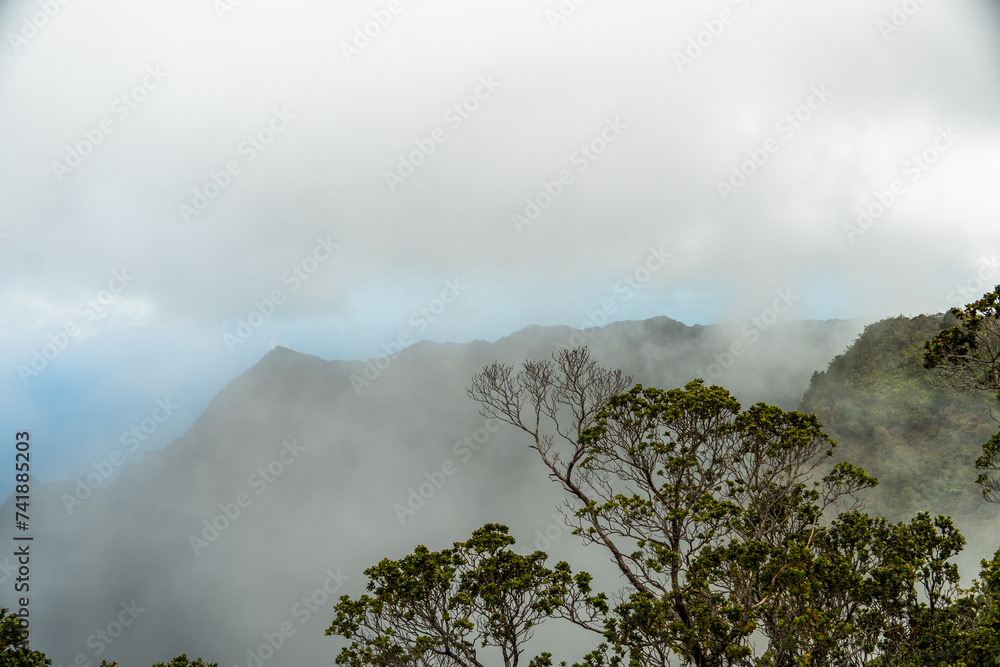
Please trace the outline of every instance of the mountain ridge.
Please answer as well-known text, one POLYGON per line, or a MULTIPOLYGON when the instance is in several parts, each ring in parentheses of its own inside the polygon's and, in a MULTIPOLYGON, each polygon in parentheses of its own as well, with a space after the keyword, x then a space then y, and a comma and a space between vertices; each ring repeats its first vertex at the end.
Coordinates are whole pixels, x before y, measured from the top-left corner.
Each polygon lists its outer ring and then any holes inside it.
MULTIPOLYGON (((279 346, 227 383, 183 435, 124 469, 108 488, 94 491, 69 513, 61 496, 72 492, 78 482, 69 480, 33 488, 33 525, 38 526, 34 602, 38 622, 32 643, 64 665, 83 655, 95 665, 106 657, 127 664, 147 664, 182 651, 221 663, 244 664, 262 635, 286 620, 294 623, 300 637, 283 648, 280 664, 302 664, 334 656, 337 643, 322 634, 330 618, 317 611, 302 625, 292 611, 297 600, 322 585, 328 570, 344 572, 344 594, 363 591, 362 570, 388 554, 402 554, 418 543, 449 544, 487 522, 507 523, 521 543, 533 544, 536 531, 548 528, 560 496, 513 429, 491 430, 465 392, 471 375, 495 360, 517 365, 526 358, 546 358, 574 335, 571 327, 540 327, 521 330, 495 342, 445 343, 420 342, 384 359, 370 384, 358 388, 350 381, 377 360, 327 360, 279 346), (87 644, 97 629, 111 623, 121 603, 134 601, 146 610, 134 627, 100 655, 87 644), (426 498, 416 492, 431 479, 443 480, 426 498), (449 476, 434 476, 450 460, 456 472, 449 476), (463 449, 465 438, 475 438, 479 449, 463 449), (416 506, 411 517, 396 510, 416 506)), ((596 360, 607 366, 619 367, 647 386, 682 386, 742 338, 737 324, 689 327, 667 317, 590 329, 581 334, 596 360)), ((797 406, 815 368, 823 367, 857 335, 858 323, 805 321, 777 324, 713 381, 731 388, 745 403, 763 399, 790 408, 797 406)), ((553 555, 587 559, 571 539, 552 544, 553 555)))

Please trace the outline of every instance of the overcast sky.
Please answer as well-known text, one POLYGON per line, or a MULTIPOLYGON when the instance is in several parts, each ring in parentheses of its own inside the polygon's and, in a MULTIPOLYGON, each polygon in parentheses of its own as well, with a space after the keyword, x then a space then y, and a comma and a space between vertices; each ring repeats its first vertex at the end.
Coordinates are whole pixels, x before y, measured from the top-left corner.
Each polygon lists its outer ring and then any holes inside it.
POLYGON ((157 415, 157 399, 177 407, 130 456, 180 435, 219 389, 277 344, 329 359, 373 358, 396 341, 495 339, 531 324, 585 325, 665 315, 689 324, 744 320, 761 314, 783 294, 795 296, 785 318, 867 318, 940 311, 975 298, 1000 279, 997 181, 1000 177, 999 14, 984 0, 690 1, 612 0, 381 0, 350 2, 235 0, 9 0, 0 3, 0 391, 2 434, 29 429, 52 455, 39 457, 36 473, 45 481, 80 475, 121 445, 119 435, 157 415))

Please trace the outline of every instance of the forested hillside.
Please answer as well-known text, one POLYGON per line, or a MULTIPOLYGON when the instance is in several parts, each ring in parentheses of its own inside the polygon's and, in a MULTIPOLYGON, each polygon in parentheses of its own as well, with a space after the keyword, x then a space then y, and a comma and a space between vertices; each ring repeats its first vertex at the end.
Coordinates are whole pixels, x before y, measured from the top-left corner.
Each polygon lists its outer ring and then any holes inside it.
POLYGON ((880 484, 870 495, 871 511, 897 521, 921 511, 953 515, 962 525, 995 518, 996 507, 984 502, 976 480, 975 460, 982 452, 982 445, 998 430, 990 411, 996 412, 996 398, 990 393, 957 392, 935 385, 933 374, 922 367, 923 343, 941 330, 955 324, 952 315, 925 315, 912 318, 897 317, 870 324, 846 352, 834 359, 826 371, 816 371, 799 409, 808 413, 815 413, 829 434, 839 443, 834 460, 857 463, 880 480, 880 484))

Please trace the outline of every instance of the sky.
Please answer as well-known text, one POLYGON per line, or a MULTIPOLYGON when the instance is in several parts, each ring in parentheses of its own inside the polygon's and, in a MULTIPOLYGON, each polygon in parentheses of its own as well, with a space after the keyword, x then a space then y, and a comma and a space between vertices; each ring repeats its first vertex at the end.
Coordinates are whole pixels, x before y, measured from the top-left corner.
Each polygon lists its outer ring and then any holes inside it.
POLYGON ((1000 281, 1000 204, 995 193, 1000 170, 1000 12, 986 0, 691 1, 609 0, 383 0, 344 2, 236 0, 5 0, 0 12, 0 439, 28 429, 38 445, 35 474, 45 482, 88 474, 119 450, 132 461, 182 435, 216 392, 277 345, 329 359, 367 359, 419 341, 494 340, 532 324, 584 327, 664 315, 689 324, 747 321, 786 297, 786 319, 878 318, 936 312, 971 301, 1000 281))

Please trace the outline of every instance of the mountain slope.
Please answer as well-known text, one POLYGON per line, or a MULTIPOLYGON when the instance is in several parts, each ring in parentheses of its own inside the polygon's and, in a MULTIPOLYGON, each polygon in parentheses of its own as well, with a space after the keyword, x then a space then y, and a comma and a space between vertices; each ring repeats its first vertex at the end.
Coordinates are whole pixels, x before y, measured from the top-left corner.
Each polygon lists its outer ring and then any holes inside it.
POLYGON ((832 361, 826 371, 815 373, 799 409, 816 414, 832 437, 840 443, 834 458, 859 464, 881 481, 869 496, 872 511, 898 521, 920 511, 954 516, 971 542, 983 536, 985 548, 995 549, 996 507, 984 502, 975 483, 976 474, 974 463, 983 445, 998 429, 990 413, 998 406, 994 395, 987 393, 957 393, 936 385, 932 375, 921 366, 923 343, 951 323, 946 315, 890 318, 868 326, 850 349, 832 361))
MULTIPOLYGON (((518 364, 527 357, 547 357, 562 345, 585 342, 600 362, 634 373, 638 382, 668 389, 700 376, 728 387, 745 403, 762 400, 793 408, 808 385, 810 375, 844 349, 860 328, 859 322, 796 322, 775 325, 752 340, 737 326, 688 327, 665 317, 642 322, 622 322, 580 334, 566 327, 530 328, 493 343, 445 344, 417 343, 395 357, 365 362, 326 361, 278 347, 224 388, 184 436, 123 470, 109 488, 71 502, 80 485, 73 480, 33 488, 32 522, 36 535, 32 565, 33 646, 62 664, 98 665, 105 658, 126 665, 152 664, 183 652, 227 665, 253 665, 270 651, 269 665, 326 664, 337 654, 337 641, 324 636, 336 596, 363 592, 363 569, 388 556, 400 556, 422 543, 437 548, 465 538, 485 522, 505 522, 525 549, 533 548, 542 532, 566 534, 551 516, 561 497, 513 429, 487 425, 464 390, 472 374, 495 360, 518 364), (746 355, 726 357, 735 341, 746 343, 746 355), (283 623, 293 632, 272 649, 283 623)), ((587 567, 596 554, 570 538, 553 540, 549 553, 587 567)), ((3 522, 0 539, 10 540, 10 522, 3 522)), ((1 509, 12 513, 12 498, 1 509)))

